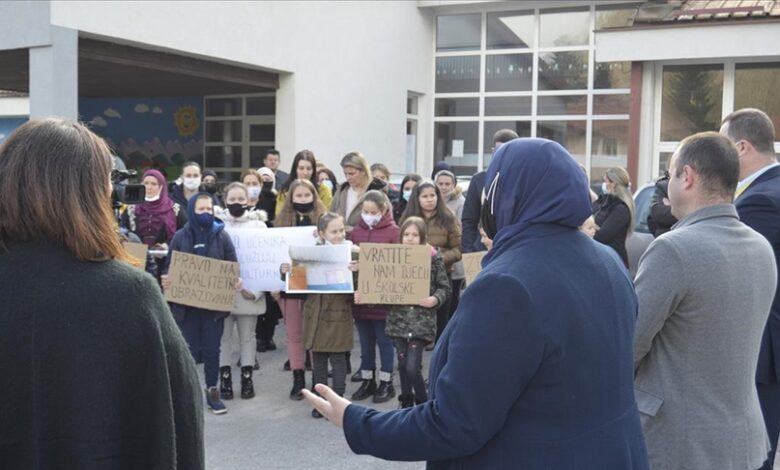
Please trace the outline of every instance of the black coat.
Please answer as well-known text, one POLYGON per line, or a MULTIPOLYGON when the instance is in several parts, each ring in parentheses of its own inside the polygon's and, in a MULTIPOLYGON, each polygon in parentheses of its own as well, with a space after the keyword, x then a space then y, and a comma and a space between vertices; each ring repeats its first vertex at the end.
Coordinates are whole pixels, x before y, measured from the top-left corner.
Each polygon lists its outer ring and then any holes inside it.
POLYGON ((598 200, 594 203, 594 219, 599 228, 594 237, 595 240, 613 248, 619 255, 626 267, 628 267, 628 259, 625 244, 626 238, 630 227, 631 219, 630 211, 627 205, 617 197, 610 194, 599 196, 598 200))
POLYGON ((481 241, 481 236, 478 229, 480 221, 482 205, 482 194, 485 182, 486 172, 482 171, 475 174, 471 179, 464 204, 462 216, 462 237, 461 244, 463 253, 484 251, 486 248, 481 241))
POLYGON ((63 468, 86 469, 204 469, 202 399, 194 362, 153 277, 122 262, 81 262, 65 249, 39 244, 11 244, 8 251, 0 250, 0 373, 4 381, 4 396, 0 403, 0 466, 4 469, 63 468))
POLYGON ((664 204, 663 199, 668 199, 668 184, 669 180, 666 178, 661 178, 655 184, 654 193, 651 200, 650 213, 647 219, 648 227, 655 238, 671 230, 671 227, 678 221, 671 212, 671 206, 664 204))

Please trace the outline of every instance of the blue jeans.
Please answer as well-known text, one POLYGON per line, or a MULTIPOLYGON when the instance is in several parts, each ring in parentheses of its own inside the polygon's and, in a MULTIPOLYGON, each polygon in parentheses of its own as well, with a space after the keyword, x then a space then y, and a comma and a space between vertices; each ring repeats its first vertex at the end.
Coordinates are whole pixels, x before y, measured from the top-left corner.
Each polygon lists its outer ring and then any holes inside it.
POLYGON ((361 350, 361 370, 372 371, 376 369, 376 349, 377 343, 380 351, 381 372, 393 373, 394 364, 394 348, 392 340, 385 333, 385 320, 356 320, 356 323, 359 335, 361 350))
POLYGON ((224 318, 217 313, 196 308, 187 307, 185 317, 178 325, 188 345, 193 358, 201 358, 204 364, 204 375, 207 388, 215 387, 218 381, 221 337, 223 333, 224 318))

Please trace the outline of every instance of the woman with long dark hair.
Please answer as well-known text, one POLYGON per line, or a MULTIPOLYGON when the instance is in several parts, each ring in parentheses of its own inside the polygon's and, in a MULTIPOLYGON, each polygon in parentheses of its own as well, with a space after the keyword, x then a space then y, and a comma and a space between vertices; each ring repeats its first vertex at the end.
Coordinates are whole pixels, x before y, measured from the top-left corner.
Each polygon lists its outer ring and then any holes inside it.
POLYGON ((312 151, 308 150, 301 150, 295 156, 292 165, 290 175, 278 193, 276 201, 276 215, 279 215, 287 199, 288 193, 293 182, 299 179, 307 180, 313 185, 316 190, 318 198, 327 209, 330 205, 332 200, 333 194, 327 185, 319 183, 316 171, 316 158, 312 151))
POLYGON ((2 325, 0 332, 0 375, 9 379, 0 408, 0 454, 5 468, 59 467, 67 465, 113 468, 204 468, 202 400, 195 365, 155 281, 132 263, 120 242, 110 201, 111 154, 104 141, 77 122, 51 117, 22 124, 0 147, 0 290, 2 325))
MULTIPOLYGON (((448 207, 437 186, 432 181, 423 181, 414 187, 407 207, 402 217, 401 223, 411 216, 421 217, 426 223, 428 244, 438 249, 444 262, 450 281, 454 266, 462 258, 461 249, 461 237, 462 231, 460 222, 448 207)), ((449 301, 437 308, 437 340, 441 335, 448 322, 450 305, 449 301)))

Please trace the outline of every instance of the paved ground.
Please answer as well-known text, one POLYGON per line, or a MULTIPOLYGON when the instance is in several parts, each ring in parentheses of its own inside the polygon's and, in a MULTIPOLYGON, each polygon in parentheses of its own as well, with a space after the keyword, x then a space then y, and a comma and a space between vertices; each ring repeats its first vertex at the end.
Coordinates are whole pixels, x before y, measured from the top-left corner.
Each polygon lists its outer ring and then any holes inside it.
MULTIPOLYGON (((205 411, 205 437, 207 470, 268 469, 298 469, 311 468, 334 469, 424 469, 424 463, 399 463, 353 454, 346 443, 341 430, 322 419, 316 420, 310 417, 311 408, 305 400, 300 402, 291 401, 288 397, 292 382, 292 373, 282 371, 283 364, 287 358, 284 328, 281 324, 276 333, 277 351, 258 354, 261 370, 255 371, 254 380, 257 397, 244 401, 239 397, 240 383, 238 368, 233 368, 235 399, 225 402, 229 412, 219 417, 205 411)), ((381 405, 374 405, 370 399, 362 403, 381 409, 393 409, 397 407, 397 398, 381 405)), ((352 354, 352 364, 355 370, 360 363, 357 336, 355 342, 356 347, 352 354)), ((360 385, 347 381, 347 396, 351 395, 360 385)), ((311 386, 311 374, 306 372, 307 387, 311 386)), ((397 377, 394 377, 396 392, 400 391, 397 377)), ((233 354, 238 361, 237 349, 233 354)), ((427 377, 427 356, 425 373, 427 377)))

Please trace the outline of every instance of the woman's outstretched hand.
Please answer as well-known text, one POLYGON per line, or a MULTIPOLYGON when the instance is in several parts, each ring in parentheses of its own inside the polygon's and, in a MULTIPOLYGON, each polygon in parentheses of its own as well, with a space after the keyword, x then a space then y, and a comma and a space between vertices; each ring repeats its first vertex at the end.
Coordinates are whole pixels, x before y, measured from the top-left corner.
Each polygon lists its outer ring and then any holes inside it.
POLYGON ((352 403, 339 395, 326 385, 322 384, 317 384, 315 390, 319 393, 321 397, 318 396, 305 389, 303 391, 305 398, 310 402, 313 407, 319 411, 321 415, 330 421, 330 422, 339 427, 343 427, 343 419, 346 408, 352 403))

